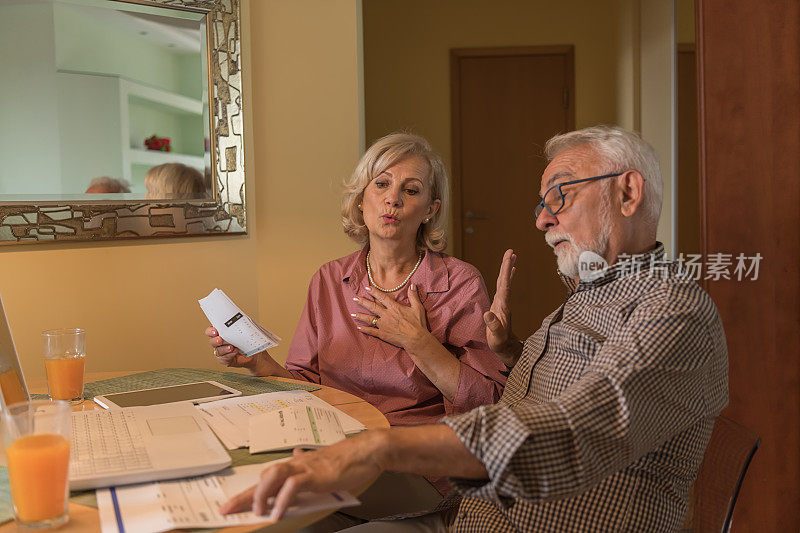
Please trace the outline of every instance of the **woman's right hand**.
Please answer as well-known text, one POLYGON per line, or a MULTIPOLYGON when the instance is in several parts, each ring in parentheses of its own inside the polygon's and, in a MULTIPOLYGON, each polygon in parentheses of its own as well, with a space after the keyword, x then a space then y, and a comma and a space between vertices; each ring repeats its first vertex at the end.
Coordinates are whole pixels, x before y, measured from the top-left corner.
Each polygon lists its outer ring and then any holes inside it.
POLYGON ((213 327, 209 327, 205 330, 205 334, 209 337, 209 342, 214 348, 214 355, 218 362, 228 367, 238 367, 249 368, 253 367, 256 361, 256 357, 246 357, 234 346, 224 341, 219 335, 217 330, 213 327))

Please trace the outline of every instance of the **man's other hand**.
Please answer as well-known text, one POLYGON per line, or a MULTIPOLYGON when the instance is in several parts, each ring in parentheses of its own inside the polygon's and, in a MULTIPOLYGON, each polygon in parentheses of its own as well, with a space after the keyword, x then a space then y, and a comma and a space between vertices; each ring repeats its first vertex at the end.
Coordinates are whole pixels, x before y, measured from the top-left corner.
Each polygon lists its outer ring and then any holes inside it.
POLYGON ((262 473, 258 484, 232 498, 220 507, 220 513, 227 514, 241 512, 251 509, 257 515, 264 515, 270 508, 270 499, 274 497, 270 514, 270 520, 280 520, 300 492, 311 492, 322 493, 353 489, 365 486, 375 480, 383 469, 376 458, 380 443, 385 437, 383 431, 370 431, 364 434, 315 451, 306 452, 296 449, 292 459, 266 468, 262 473))

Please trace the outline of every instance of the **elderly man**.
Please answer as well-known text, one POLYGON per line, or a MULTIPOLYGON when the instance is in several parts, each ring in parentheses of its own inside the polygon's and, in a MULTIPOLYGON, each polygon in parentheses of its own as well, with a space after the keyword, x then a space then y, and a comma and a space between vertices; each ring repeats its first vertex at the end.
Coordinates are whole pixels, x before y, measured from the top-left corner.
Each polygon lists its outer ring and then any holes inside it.
POLYGON ((105 176, 92 179, 89 186, 85 192, 92 194, 127 193, 131 193, 130 184, 127 180, 119 178, 113 178, 105 176))
MULTIPOLYGON (((681 526, 687 508, 689 488, 695 478, 717 414, 727 404, 727 354, 722 326, 715 306, 701 288, 681 274, 679 265, 665 260, 663 246, 655 240, 661 205, 661 182, 656 154, 638 135, 613 127, 593 127, 553 137, 545 146, 549 163, 541 179, 541 201, 535 210, 536 224, 557 256, 560 275, 567 288, 567 298, 524 343, 512 334, 508 300, 515 259, 511 249, 504 256, 492 309, 484 315, 490 347, 513 369, 500 403, 442 419, 442 424, 372 431, 316 452, 298 453, 291 461, 265 469, 259 485, 226 503, 224 513, 252 507, 258 513, 266 512, 268 497, 276 496, 271 516, 280 517, 299 490, 324 491, 361 486, 384 470, 448 476, 461 497, 457 511, 392 523, 390 529, 412 524, 419 531, 673 531, 681 526), (600 255, 610 267, 581 280, 581 257, 600 255)), ((367 523, 353 530, 382 530, 387 524, 367 523)))

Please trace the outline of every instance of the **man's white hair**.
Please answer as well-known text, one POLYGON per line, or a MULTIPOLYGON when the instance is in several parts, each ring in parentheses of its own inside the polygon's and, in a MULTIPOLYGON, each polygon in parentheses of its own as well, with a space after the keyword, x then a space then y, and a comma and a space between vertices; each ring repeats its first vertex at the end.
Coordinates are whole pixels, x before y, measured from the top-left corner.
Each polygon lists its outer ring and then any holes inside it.
POLYGON ((549 163, 561 152, 582 145, 589 145, 601 159, 599 173, 604 174, 633 170, 637 170, 644 178, 644 188, 642 205, 645 221, 657 227, 662 207, 662 182, 658 158, 652 146, 641 138, 639 134, 616 126, 598 125, 554 136, 545 144, 545 155, 549 163))

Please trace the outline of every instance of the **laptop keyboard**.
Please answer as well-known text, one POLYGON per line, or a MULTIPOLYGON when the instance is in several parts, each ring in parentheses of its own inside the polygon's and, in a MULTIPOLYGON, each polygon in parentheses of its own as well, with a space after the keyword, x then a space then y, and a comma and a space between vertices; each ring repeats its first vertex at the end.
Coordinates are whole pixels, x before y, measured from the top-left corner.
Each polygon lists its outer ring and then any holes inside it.
POLYGON ((80 478, 108 473, 135 471, 153 468, 136 423, 136 414, 126 410, 90 411, 73 413, 70 467, 70 478, 80 478))

